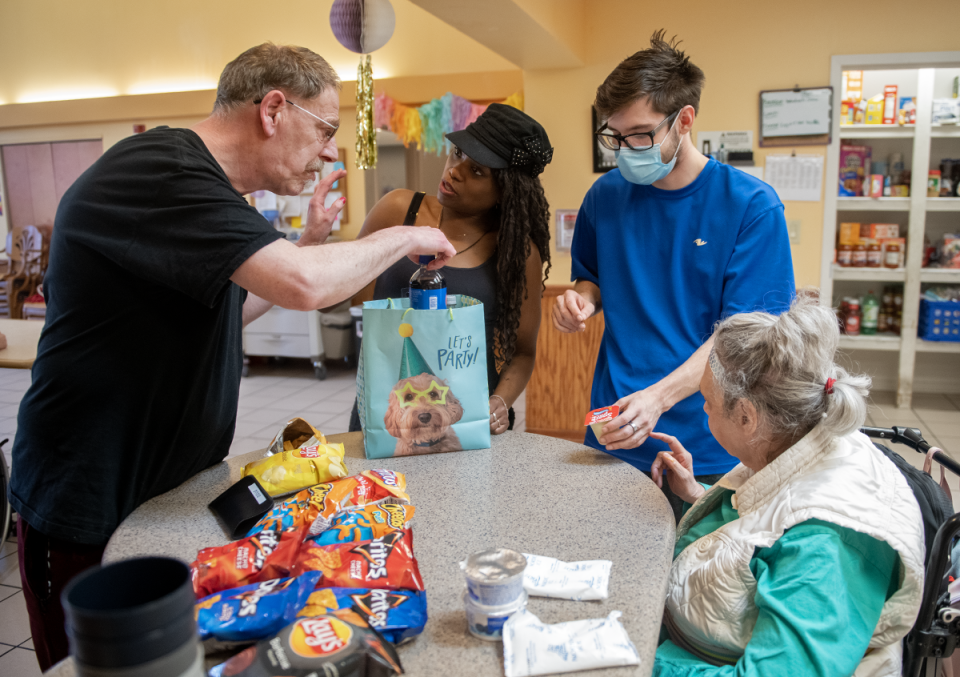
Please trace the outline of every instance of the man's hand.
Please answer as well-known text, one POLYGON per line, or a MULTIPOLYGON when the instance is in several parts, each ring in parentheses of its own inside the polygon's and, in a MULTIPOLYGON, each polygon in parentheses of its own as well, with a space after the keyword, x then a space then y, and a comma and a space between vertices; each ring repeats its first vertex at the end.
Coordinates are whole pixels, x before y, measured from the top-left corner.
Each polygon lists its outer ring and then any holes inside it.
POLYGON ((692 456, 675 437, 651 431, 650 436, 668 444, 670 448, 670 452, 664 451, 659 452, 651 467, 651 476, 656 485, 662 488, 663 474, 666 473, 668 483, 673 493, 686 502, 692 504, 705 493, 705 489, 695 480, 693 467, 692 456))
POLYGON ((379 232, 402 234, 404 242, 407 246, 407 255, 410 260, 419 265, 419 256, 436 256, 427 266, 427 270, 434 270, 442 267, 457 254, 456 250, 439 228, 408 226, 395 226, 379 232))
POLYGON ((310 201, 304 229, 296 245, 301 246, 307 246, 321 244, 327 239, 338 216, 346 201, 346 197, 342 197, 331 204, 329 208, 325 208, 325 200, 333 184, 348 173, 344 170, 335 170, 318 182, 310 201))
POLYGON ((622 398, 615 403, 620 407, 620 414, 601 429, 602 434, 598 441, 605 446, 607 450, 624 449, 632 449, 641 445, 654 428, 661 414, 669 408, 661 400, 650 387, 622 398))
POLYGON ((586 320, 592 316, 596 308, 594 304, 573 289, 565 291, 563 295, 557 297, 553 310, 552 316, 554 325, 557 330, 566 333, 584 332, 586 328, 586 320))

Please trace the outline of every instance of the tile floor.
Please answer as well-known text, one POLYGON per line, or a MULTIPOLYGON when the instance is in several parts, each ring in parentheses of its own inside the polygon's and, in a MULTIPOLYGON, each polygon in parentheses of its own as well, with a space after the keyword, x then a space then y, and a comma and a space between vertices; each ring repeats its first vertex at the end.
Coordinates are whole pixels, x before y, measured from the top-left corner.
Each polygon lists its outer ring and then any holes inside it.
MULTIPOLYGON (((255 365, 241 385, 236 434, 229 454, 235 455, 263 448, 273 436, 280 425, 292 415, 300 414, 325 433, 345 432, 347 428, 355 391, 355 371, 343 366, 331 366, 326 381, 316 381, 311 368, 306 362, 291 360, 283 364, 255 365)), ((0 546, 0 675, 22 677, 41 675, 35 659, 20 581, 15 540, 11 538, 0 546)), ((897 425, 919 427, 927 440, 952 452, 960 460, 960 395, 919 394, 915 396, 912 410, 897 410, 894 393, 876 392, 873 396, 867 424, 882 427, 897 425)), ((16 433, 16 417, 20 400, 30 382, 29 371, 0 369, 0 439, 11 438, 2 450, 9 466, 12 439, 16 433)), ((525 425, 525 402, 523 396, 515 406, 517 413, 516 429, 523 430, 525 425)), ((960 478, 948 474, 950 484, 954 491, 954 505, 960 510, 960 478)), ((922 456, 901 446, 898 451, 915 465, 922 465, 922 456)))

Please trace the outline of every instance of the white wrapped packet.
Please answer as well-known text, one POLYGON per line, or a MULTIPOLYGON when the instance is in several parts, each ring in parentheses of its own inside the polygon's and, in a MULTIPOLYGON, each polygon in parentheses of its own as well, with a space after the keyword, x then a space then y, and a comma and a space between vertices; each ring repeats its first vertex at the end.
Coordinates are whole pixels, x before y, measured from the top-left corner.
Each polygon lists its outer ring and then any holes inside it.
POLYGON ((552 558, 523 553, 527 560, 523 585, 528 595, 582 601, 607 599, 612 562, 605 560, 584 561, 568 563, 552 558))
POLYGON ((619 620, 621 611, 612 611, 607 618, 575 621, 551 625, 544 624, 534 615, 524 608, 512 616, 503 627, 504 665, 506 677, 526 677, 610 667, 640 664, 640 657, 619 620))

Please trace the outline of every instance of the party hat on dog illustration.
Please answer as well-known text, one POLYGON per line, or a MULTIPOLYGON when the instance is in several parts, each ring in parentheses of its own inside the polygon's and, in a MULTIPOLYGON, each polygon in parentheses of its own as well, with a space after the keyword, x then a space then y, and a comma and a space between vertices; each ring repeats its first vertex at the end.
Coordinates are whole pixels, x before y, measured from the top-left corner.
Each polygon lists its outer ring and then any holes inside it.
POLYGON ((434 374, 412 339, 414 331, 410 324, 401 323, 397 331, 403 338, 399 375, 399 380, 390 393, 388 407, 384 420, 387 431, 398 440, 394 456, 461 450, 462 446, 451 426, 460 420, 464 410, 445 381, 434 374))

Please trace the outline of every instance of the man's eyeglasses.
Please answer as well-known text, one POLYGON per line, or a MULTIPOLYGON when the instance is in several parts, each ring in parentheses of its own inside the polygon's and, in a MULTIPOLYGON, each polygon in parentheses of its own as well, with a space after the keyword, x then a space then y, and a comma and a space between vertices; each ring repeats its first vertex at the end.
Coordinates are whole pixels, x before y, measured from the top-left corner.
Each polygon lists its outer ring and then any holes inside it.
POLYGON ((644 150, 652 147, 655 142, 655 136, 659 129, 669 121, 674 119, 680 112, 679 110, 666 118, 650 132, 642 132, 631 134, 624 136, 605 131, 608 125, 604 124, 595 134, 599 141, 604 147, 614 151, 619 150, 624 146, 632 150, 644 150))
MULTIPOLYGON (((322 136, 322 140, 324 144, 328 143, 335 135, 339 128, 339 125, 334 125, 287 99, 287 103, 307 114, 326 125, 329 129, 325 130, 322 136)), ((262 101, 262 99, 257 99, 252 103, 259 105, 262 101)))

